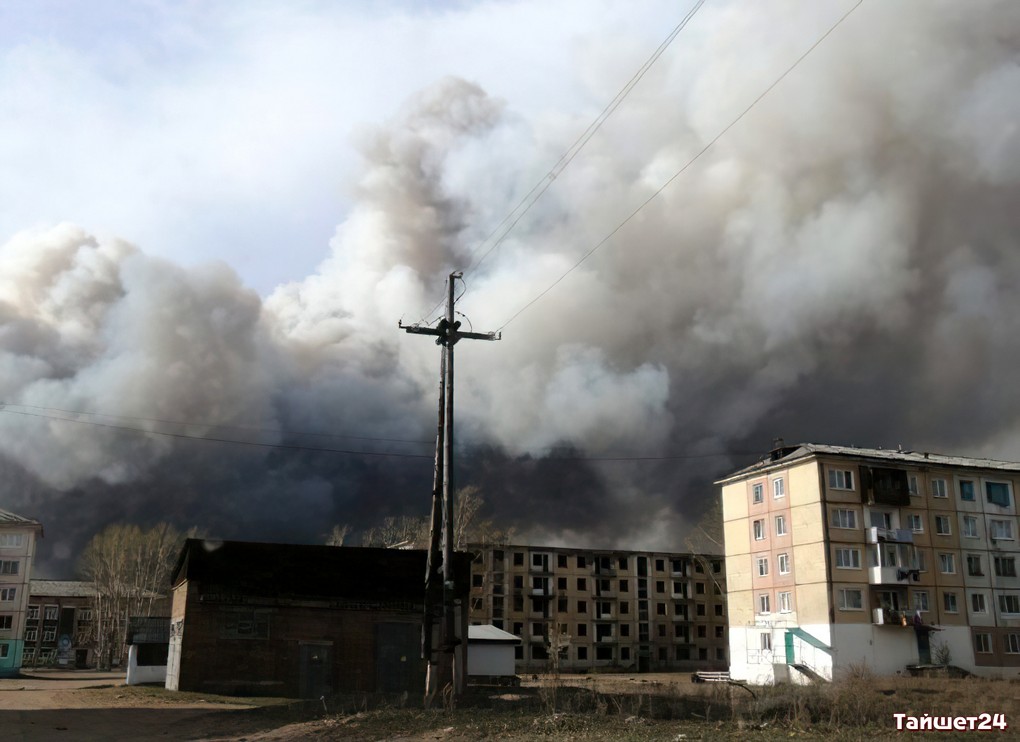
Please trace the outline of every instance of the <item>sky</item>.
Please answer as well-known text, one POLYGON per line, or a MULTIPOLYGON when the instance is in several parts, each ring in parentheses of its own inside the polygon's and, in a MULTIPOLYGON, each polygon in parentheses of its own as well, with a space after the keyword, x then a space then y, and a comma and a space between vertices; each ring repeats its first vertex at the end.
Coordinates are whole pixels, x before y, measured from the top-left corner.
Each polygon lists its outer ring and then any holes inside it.
POLYGON ((1008 1, 795 1, 370 3, 4 2, 0 6, 0 461, 6 486, 0 506, 44 521, 43 570, 64 577, 90 535, 116 520, 200 527, 216 537, 316 543, 340 522, 362 530, 384 517, 428 512, 439 350, 428 339, 401 333, 396 323, 432 320, 450 271, 465 270, 457 308, 474 331, 500 330, 501 341, 457 346, 458 482, 480 486, 489 517, 531 542, 583 547, 680 550, 717 493, 712 480, 754 461, 775 438, 1020 459, 1017 388, 1020 158, 1020 6, 1008 1), (695 14, 579 151, 571 147, 691 11, 695 14), (498 244, 488 238, 511 213, 515 225, 498 244), (539 191, 541 195, 523 216, 513 208, 539 191))

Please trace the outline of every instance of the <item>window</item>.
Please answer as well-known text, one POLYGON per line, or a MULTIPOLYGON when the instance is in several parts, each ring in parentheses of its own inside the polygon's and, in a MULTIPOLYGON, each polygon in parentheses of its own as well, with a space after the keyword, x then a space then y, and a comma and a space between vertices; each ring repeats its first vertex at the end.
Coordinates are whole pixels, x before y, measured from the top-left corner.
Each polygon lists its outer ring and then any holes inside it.
POLYGON ((15 602, 16 597, 17 588, 0 588, 0 602, 15 602))
POLYGON ((587 590, 586 583, 586 578, 577 578, 577 591, 583 591, 587 590))
POLYGON ((957 600, 957 596, 955 592, 947 592, 943 594, 943 606, 945 611, 949 613, 958 613, 957 600))
MULTIPOLYGON (((223 635, 232 638, 257 639, 268 639, 270 635, 270 610, 235 610, 224 614, 223 635)), ((44 634, 44 641, 51 641, 47 636, 53 630, 47 630, 44 634)))
POLYGON ((916 550, 915 555, 914 562, 918 571, 923 572, 927 572, 926 557, 926 552, 920 550, 916 550))
POLYGON ((568 559, 567 555, 563 554, 559 554, 557 557, 557 568, 568 568, 568 559))
POLYGON ((545 636, 546 633, 545 624, 540 622, 533 622, 531 626, 531 636, 545 636))
POLYGON ((971 608, 974 613, 987 613, 987 608, 985 595, 981 593, 973 593, 971 596, 971 608))
POLYGON ((762 483, 758 483, 753 485, 752 490, 752 497, 753 503, 757 504, 763 502, 763 492, 764 488, 762 483))
POLYGON ((780 592, 778 595, 778 599, 779 611, 782 613, 787 613, 792 611, 792 596, 791 592, 780 592))
POLYGON ((513 557, 513 562, 514 566, 524 566, 524 552, 514 552, 513 557))
POLYGON ((483 583, 483 574, 472 574, 472 587, 482 587, 483 583))
POLYGON ((861 589, 840 589, 839 594, 840 595, 839 604, 840 610, 863 610, 863 598, 861 589))
POLYGON ((785 519, 784 515, 780 515, 775 517, 775 530, 777 536, 785 536, 787 533, 785 519))
POLYGON ((837 528, 852 529, 856 529, 856 511, 847 509, 836 509, 832 511, 832 518, 831 523, 833 527, 837 528))
POLYGON ((908 517, 908 524, 911 530, 915 533, 919 533, 923 532, 923 517, 919 514, 910 514, 908 517))
POLYGON ((987 654, 992 652, 991 645, 991 635, 987 633, 978 633, 974 635, 974 649, 975 653, 987 654))
POLYGON ((44 621, 56 621, 58 616, 58 606, 52 605, 54 606, 45 606, 44 613, 44 621))
POLYGON ((0 560, 0 574, 5 575, 15 575, 19 574, 19 566, 20 562, 16 560, 0 560))
POLYGON ((719 617, 723 617, 723 606, 720 604, 716 604, 714 607, 714 615, 719 617))
POLYGON ((544 554, 533 553, 532 556, 532 567, 540 567, 544 566, 544 554))
POLYGON ((655 581, 656 589, 655 587, 657 593, 665 593, 665 581, 655 581))
POLYGON ((963 536, 971 538, 979 538, 977 519, 975 516, 964 516, 963 519, 963 531, 962 529, 963 536))
POLYGON ((10 614, 0 614, 0 631, 9 631, 12 629, 13 621, 13 616, 10 614))
POLYGON ((770 613, 770 594, 760 594, 759 597, 759 614, 766 614, 770 613))
POLYGON ((25 635, 25 642, 36 642, 38 638, 38 628, 27 628, 25 635))
POLYGON ((933 479, 931 483, 932 496, 938 498, 947 498, 946 480, 942 479, 933 479))
POLYGON ((578 556, 576 561, 577 563, 577 568, 582 569, 586 568, 586 558, 583 556, 578 556))
POLYGON ((969 576, 983 576, 981 561, 981 556, 977 554, 967 554, 967 568, 969 576))
POLYGON ((667 614, 666 609, 666 603, 660 602, 656 604, 656 609, 657 615, 664 616, 667 614))
POLYGON ((836 548, 836 567, 843 569, 860 569, 861 565, 860 556, 860 550, 855 548, 836 548))
POLYGON ((587 637, 587 624, 582 623, 577 625, 577 635, 580 637, 587 637))
POLYGON ((1020 634, 1013 633, 1005 634, 1004 641, 1004 645, 1006 653, 1013 654, 1020 654, 1020 634))
POLYGON ((782 553, 777 556, 779 569, 779 573, 784 575, 790 573, 789 555, 786 553, 782 553))
POLYGON ((29 605, 28 607, 27 620, 38 620, 39 616, 39 605, 29 605))
POLYGON ((785 493, 784 480, 782 479, 773 480, 774 499, 779 499, 784 497, 785 493))
POLYGON ((929 608, 928 594, 927 591, 915 591, 913 594, 913 605, 915 611, 928 612, 929 608))
POLYGON ((514 575, 513 578, 513 587, 516 589, 523 589, 524 583, 524 579, 522 575, 514 575))
POLYGON ((1020 614, 1020 597, 1016 594, 1003 594, 999 596, 999 602, 1000 612, 1003 614, 1020 614))
POLYGON ((655 559, 655 569, 660 572, 665 571, 665 559, 655 559))
POLYGON ((44 629, 43 636, 43 642, 54 642, 56 637, 56 628, 48 628, 44 629))
POLYGON ((828 471, 829 485, 830 489, 853 490, 853 473, 849 470, 839 470, 831 469, 828 471))
POLYGON ((1009 483, 999 482, 985 482, 986 499, 988 503, 1004 507, 1008 507, 1010 503, 1009 483))
POLYGON ((1004 540, 1013 540, 1012 520, 999 520, 991 519, 989 523, 991 539, 1004 540))
POLYGON ((587 660, 587 647, 577 647, 577 660, 587 660))
POLYGON ((764 576, 768 575, 768 561, 767 557, 761 557, 757 559, 757 564, 758 572, 759 576, 764 576))
POLYGON ((621 615, 629 615, 629 601, 621 601, 619 605, 619 610, 621 615))
POLYGON ((628 580, 622 578, 619 582, 619 590, 621 593, 625 593, 629 591, 629 585, 628 580))
POLYGON ((955 555, 951 553, 939 553, 940 571, 945 574, 953 574, 956 572, 955 567, 955 555))
POLYGON ((568 578, 564 577, 557 577, 557 589, 565 591, 568 587, 568 578))
POLYGON ((960 499, 964 501, 974 501, 975 497, 974 482, 970 480, 960 480, 959 485, 960 499))
POLYGON ((951 531, 950 520, 948 516, 940 515, 935 515, 935 530, 937 535, 951 535, 951 531))
POLYGON ((724 626, 715 626, 715 638, 721 639, 724 638, 724 626))
POLYGON ((586 601, 579 600, 577 603, 577 613, 587 613, 587 608, 586 601))
POLYGON ((628 561, 627 557, 620 557, 618 560, 618 566, 620 570, 628 570, 628 561))
POLYGON ((918 479, 916 475, 910 475, 908 482, 909 494, 913 496, 918 496, 920 495, 918 483, 918 479))
POLYGON ((760 647, 762 651, 771 651, 772 647, 771 634, 769 633, 761 633, 760 636, 760 647))
POLYGON ((6 659, 9 655, 9 645, 5 643, 0 645, 0 659, 6 659))
POLYGON ((994 561, 995 575, 1002 577, 1017 577, 1015 557, 995 556, 994 561))
POLYGON ((622 623, 620 626, 620 637, 630 637, 630 625, 626 623, 622 623))
POLYGON ((12 534, 9 533, 5 534, 0 534, 0 548, 21 548, 24 544, 24 534, 16 533, 12 534))
POLYGON ((765 523, 764 519, 761 519, 753 521, 753 531, 755 540, 764 540, 765 536, 765 523))
POLYGON ((704 603, 696 603, 696 616, 706 616, 706 607, 704 603))
MULTIPOLYGON (((705 594, 705 584, 702 582, 697 582, 695 585, 695 592, 697 595, 701 595, 705 594)), ((675 592, 680 583, 674 583, 674 592, 675 592)))

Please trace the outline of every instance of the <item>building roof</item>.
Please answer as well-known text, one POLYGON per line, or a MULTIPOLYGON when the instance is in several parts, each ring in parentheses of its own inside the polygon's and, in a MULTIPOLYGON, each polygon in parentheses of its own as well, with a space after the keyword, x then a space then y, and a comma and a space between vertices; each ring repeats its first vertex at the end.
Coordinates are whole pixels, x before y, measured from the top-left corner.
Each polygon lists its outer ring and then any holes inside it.
POLYGON ((754 464, 739 470, 717 481, 716 484, 723 484, 779 468, 784 468, 800 460, 820 456, 837 456, 877 464, 895 463, 919 466, 941 466, 1020 473, 1020 462, 1012 462, 983 458, 947 455, 930 452, 907 451, 896 449, 877 449, 807 443, 776 448, 772 453, 754 464))
POLYGON ((37 580, 32 578, 29 585, 29 596, 50 597, 90 597, 95 595, 96 591, 93 583, 85 581, 37 580))
POLYGON ((41 524, 38 521, 24 517, 3 509, 0 509, 0 526, 7 525, 40 526, 41 528, 41 524))
POLYGON ((496 643, 517 644, 521 643, 521 639, 515 635, 500 629, 492 625, 473 625, 468 627, 468 634, 469 642, 476 643, 496 643))
MULTIPOLYGON (((419 601, 424 599, 427 553, 423 550, 324 546, 188 539, 183 547, 170 582, 175 587, 185 580, 199 583, 203 592, 219 591, 226 594, 295 599, 303 598, 378 601, 419 601)), ((456 553, 454 563, 458 593, 468 593, 470 554, 456 553)))

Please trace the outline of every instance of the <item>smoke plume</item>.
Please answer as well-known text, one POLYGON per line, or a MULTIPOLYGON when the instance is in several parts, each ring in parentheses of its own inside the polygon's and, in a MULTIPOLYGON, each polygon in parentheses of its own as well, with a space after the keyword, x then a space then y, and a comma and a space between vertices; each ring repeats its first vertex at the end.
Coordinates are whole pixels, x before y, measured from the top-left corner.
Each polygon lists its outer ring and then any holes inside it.
MULTIPOLYGON (((507 324, 516 312, 569 269, 730 123, 839 16, 831 4, 739 3, 705 8, 692 25, 503 243, 468 275, 459 308, 476 332, 506 327, 499 343, 465 341, 457 347, 459 482, 481 485, 490 516, 528 538, 578 545, 676 549, 713 496, 711 481, 766 449, 771 439, 913 447, 1020 460, 1019 387, 1012 381, 1020 360, 1020 135, 1020 5, 982 2, 865 3, 733 128, 550 293, 507 324)), ((439 359, 435 344, 396 329, 397 318, 413 323, 443 298, 446 274, 469 266, 489 232, 590 122, 588 114, 526 117, 469 81, 445 78, 416 96, 389 121, 356 136, 364 170, 351 188, 354 200, 316 273, 261 298, 222 263, 184 268, 70 224, 19 233, 0 250, 0 443, 7 484, 4 507, 43 520, 47 536, 40 553, 51 572, 67 571, 83 541, 107 522, 170 520, 224 537, 322 541, 335 522, 365 527, 389 515, 427 513, 439 359), (414 454, 421 458, 354 455, 337 451, 414 454), (250 441, 251 447, 193 437, 250 441)), ((612 50, 592 49, 578 63, 604 70, 612 50)), ((616 92, 592 74, 588 84, 606 101, 616 92)))

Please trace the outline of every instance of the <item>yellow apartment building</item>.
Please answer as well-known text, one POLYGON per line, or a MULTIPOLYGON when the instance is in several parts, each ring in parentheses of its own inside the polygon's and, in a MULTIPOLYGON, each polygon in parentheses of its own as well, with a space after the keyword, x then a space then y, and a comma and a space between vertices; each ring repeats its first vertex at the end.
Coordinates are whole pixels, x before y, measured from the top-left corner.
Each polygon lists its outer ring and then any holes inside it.
POLYGON ((850 665, 865 664, 879 674, 905 673, 912 666, 946 662, 981 676, 1020 676, 1020 576, 1016 492, 1020 477, 1020 463, 909 451, 802 444, 778 447, 765 458, 716 482, 722 489, 731 677, 754 683, 805 682, 817 676, 829 680, 850 665))
POLYGON ((0 509, 0 677, 17 675, 22 665, 26 624, 28 616, 29 587, 37 540, 42 534, 42 525, 37 521, 0 509))

